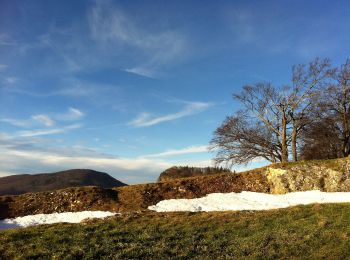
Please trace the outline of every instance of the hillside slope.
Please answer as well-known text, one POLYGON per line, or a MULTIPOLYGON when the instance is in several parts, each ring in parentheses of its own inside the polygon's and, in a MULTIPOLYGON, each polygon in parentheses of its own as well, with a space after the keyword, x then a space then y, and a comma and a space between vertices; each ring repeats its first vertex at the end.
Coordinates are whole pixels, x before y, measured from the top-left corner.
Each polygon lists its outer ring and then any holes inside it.
POLYGON ((5 259, 139 259, 258 259, 349 259, 350 223, 350 204, 322 204, 318 205, 301 206, 278 210, 251 212, 252 211, 237 212, 183 213, 163 213, 123 214, 107 220, 96 220, 86 221, 81 224, 63 224, 45 225, 23 229, 0 231, 0 255, 5 259))
POLYGON ((31 192, 50 191, 69 187, 90 186, 99 186, 105 188, 110 188, 115 187, 124 186, 127 185, 117 180, 106 173, 96 171, 87 169, 74 169, 70 170, 51 173, 47 173, 28 175, 30 174, 14 175, 0 178, 0 195, 16 195, 31 192))
POLYGON ((30 193, 17 196, 0 196, 0 219, 42 213, 48 213, 69 211, 96 210, 109 210, 117 212, 124 212, 147 211, 148 206, 154 205, 164 199, 199 198, 211 193, 223 193, 248 191, 278 194, 296 191, 316 190, 337 192, 338 191, 350 191, 350 157, 332 160, 321 161, 304 161, 296 163, 276 164, 241 173, 218 174, 214 175, 185 178, 156 183, 133 185, 108 189, 93 187, 84 187, 59 190, 48 192, 30 193))

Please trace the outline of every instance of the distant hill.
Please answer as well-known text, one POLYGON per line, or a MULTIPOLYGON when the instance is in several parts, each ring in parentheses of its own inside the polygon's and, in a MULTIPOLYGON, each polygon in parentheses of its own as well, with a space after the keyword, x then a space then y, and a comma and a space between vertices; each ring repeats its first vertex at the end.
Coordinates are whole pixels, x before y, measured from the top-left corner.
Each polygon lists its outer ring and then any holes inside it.
POLYGON ((161 173, 158 179, 158 181, 168 181, 180 178, 182 178, 200 176, 204 176, 217 174, 224 173, 230 173, 232 172, 228 169, 215 167, 206 167, 202 168, 198 167, 178 166, 174 166, 172 167, 167 169, 161 173))
POLYGON ((89 186, 99 186, 105 188, 117 187, 122 186, 126 186, 126 184, 119 181, 106 173, 96 171, 87 169, 72 169, 53 173, 29 174, 13 175, 0 178, 0 196, 5 195, 17 195, 30 192, 36 192, 54 190, 70 187, 89 186))

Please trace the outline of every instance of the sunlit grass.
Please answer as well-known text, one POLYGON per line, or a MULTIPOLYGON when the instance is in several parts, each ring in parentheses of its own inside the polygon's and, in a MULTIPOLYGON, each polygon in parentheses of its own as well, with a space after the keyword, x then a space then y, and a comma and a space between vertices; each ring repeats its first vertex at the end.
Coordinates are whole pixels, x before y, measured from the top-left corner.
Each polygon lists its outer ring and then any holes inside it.
POLYGON ((136 259, 145 258, 161 259, 166 258, 186 258, 204 259, 227 258, 243 258, 248 256, 254 258, 338 258, 344 258, 348 256, 350 251, 350 204, 327 204, 321 205, 303 206, 286 209, 256 212, 177 213, 162 213, 128 214, 107 220, 97 220, 82 224, 61 224, 6 231, 0 232, 0 255, 6 258, 43 258, 54 257, 59 259, 64 258, 87 258, 91 259, 104 258, 136 259))

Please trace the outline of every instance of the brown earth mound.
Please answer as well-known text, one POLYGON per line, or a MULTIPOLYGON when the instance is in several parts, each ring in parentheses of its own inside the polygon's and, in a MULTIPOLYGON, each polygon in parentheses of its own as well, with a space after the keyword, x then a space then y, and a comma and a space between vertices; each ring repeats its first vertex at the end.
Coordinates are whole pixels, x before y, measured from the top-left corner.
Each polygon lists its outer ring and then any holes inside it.
POLYGON ((146 210, 148 206, 151 206, 164 199, 177 198, 198 198, 210 193, 219 192, 239 192, 243 190, 261 192, 269 192, 267 180, 263 175, 255 172, 249 172, 240 174, 225 174, 219 175, 188 178, 167 182, 127 186, 110 189, 105 189, 97 187, 84 187, 63 189, 49 192, 29 193, 16 196, 4 196, 0 197, 0 219, 28 215, 32 214, 90 210, 107 210, 117 212, 129 212, 146 210))
POLYGON ((48 213, 68 211, 97 210, 108 210, 116 212, 131 212, 147 210, 147 207, 165 199, 180 198, 198 198, 210 193, 221 192, 221 193, 249 191, 280 194, 288 192, 318 189, 324 191, 350 191, 350 158, 322 161, 312 161, 284 164, 276 164, 237 174, 220 174, 208 176, 192 177, 157 183, 135 185, 105 189, 94 187, 85 187, 65 189, 56 191, 25 194, 17 196, 6 196, 0 197, 0 219, 39 213, 48 213))

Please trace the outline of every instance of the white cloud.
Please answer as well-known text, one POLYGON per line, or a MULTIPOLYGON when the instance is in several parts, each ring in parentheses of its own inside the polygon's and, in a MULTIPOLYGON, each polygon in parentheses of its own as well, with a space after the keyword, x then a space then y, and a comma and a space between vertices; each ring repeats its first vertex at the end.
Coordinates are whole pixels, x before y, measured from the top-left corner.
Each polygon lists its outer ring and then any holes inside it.
MULTIPOLYGON (((118 179, 127 183, 154 182, 162 171, 174 165, 206 167, 212 165, 211 160, 192 160, 189 158, 182 161, 173 161, 159 158, 147 157, 119 157, 114 155, 102 153, 94 148, 73 145, 69 146, 51 146, 54 144, 46 141, 47 139, 29 136, 25 137, 11 136, 0 132, 0 173, 6 173, 6 175, 24 173, 52 172, 66 169, 83 168, 88 168, 109 173, 118 179)), ((181 153, 186 153, 205 150, 205 146, 193 146, 182 149, 181 153)), ((164 154, 162 156, 166 157, 168 155, 164 154)))
POLYGON ((3 119, 0 119, 1 122, 4 122, 10 124, 14 126, 21 127, 27 127, 31 126, 32 123, 31 120, 21 119, 5 118, 1 118, 3 119))
POLYGON ((85 114, 81 111, 79 109, 70 107, 66 113, 57 115, 55 117, 58 119, 56 120, 69 121, 73 121, 81 119, 85 114))
POLYGON ((80 124, 75 124, 73 125, 65 126, 61 128, 47 129, 42 129, 26 131, 21 131, 17 133, 18 136, 23 137, 30 137, 46 135, 57 134, 64 133, 71 130, 80 128, 83 126, 80 124))
POLYGON ((4 172, 0 171, 0 178, 3 177, 9 176, 14 174, 9 172, 4 172))
POLYGON ((10 84, 14 84, 20 80, 16 77, 8 77, 4 79, 5 83, 10 84))
POLYGON ((208 152, 208 146, 206 145, 202 145, 200 146, 191 146, 180 149, 175 150, 175 149, 168 150, 164 152, 153 154, 145 155, 140 157, 146 158, 159 157, 165 157, 181 155, 188 154, 199 153, 203 153, 208 152))
POLYGON ((125 69, 126 73, 127 72, 142 76, 150 78, 156 78, 157 74, 152 70, 146 68, 138 67, 133 67, 135 68, 125 69))
MULTIPOLYGON (((56 124, 55 120, 62 121, 75 121, 80 119, 86 115, 81 111, 79 109, 70 107, 71 108, 68 108, 67 112, 60 114, 54 114, 50 116, 45 114, 39 114, 33 115, 28 119, 24 119, 4 118, 0 118, 0 121, 3 122, 19 127, 27 128, 32 127, 36 125, 39 123, 48 127, 52 127, 56 124)), ((49 131, 54 131, 54 129, 53 129, 49 131)))
POLYGON ((197 102, 187 102, 187 104, 181 111, 174 113, 156 117, 148 113, 142 113, 136 118, 128 123, 128 125, 135 127, 147 127, 159 124, 164 122, 171 121, 192 115, 203 111, 209 108, 212 104, 213 103, 197 102))
POLYGON ((0 71, 5 70, 8 68, 8 65, 4 64, 0 64, 0 71))
POLYGON ((122 48, 130 48, 133 50, 129 53, 137 53, 131 60, 135 60, 135 65, 130 68, 125 69, 125 71, 148 77, 153 77, 165 66, 177 63, 186 58, 189 53, 189 46, 187 37, 184 34, 174 30, 152 31, 143 28, 137 22, 115 6, 109 3, 104 3, 98 2, 92 10, 89 17, 90 27, 92 36, 97 42, 105 46, 113 46, 115 52, 116 47, 122 48))
POLYGON ((0 34, 0 45, 14 45, 15 43, 11 36, 5 33, 1 33, 3 34, 0 34))
POLYGON ((55 123, 55 121, 48 116, 47 115, 39 114, 38 115, 34 115, 33 114, 32 119, 39 122, 46 126, 50 127, 54 125, 55 123))

